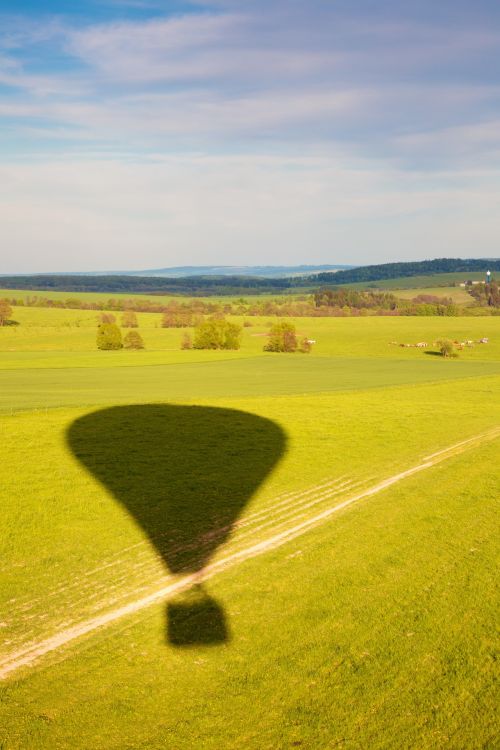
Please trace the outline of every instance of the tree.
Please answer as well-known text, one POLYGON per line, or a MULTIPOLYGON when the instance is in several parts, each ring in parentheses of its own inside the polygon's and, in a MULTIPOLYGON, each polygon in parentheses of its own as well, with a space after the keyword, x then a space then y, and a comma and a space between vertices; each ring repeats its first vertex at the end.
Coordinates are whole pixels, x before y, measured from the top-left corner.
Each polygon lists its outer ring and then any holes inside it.
POLYGON ((194 324, 192 312, 183 310, 179 311, 175 310, 167 310, 162 317, 162 327, 171 328, 177 328, 190 327, 194 324))
POLYGON ((135 312, 130 310, 126 310, 122 315, 121 322, 121 326, 125 328, 137 328, 138 324, 137 317, 135 312))
POLYGON ((116 320, 115 316, 111 313, 107 312, 104 312, 99 315, 99 320, 101 324, 114 324, 116 320))
POLYGON ((305 337, 301 339, 299 347, 299 351, 303 353, 310 353, 312 349, 312 342, 309 338, 305 337))
POLYGON ((295 327, 292 323, 285 321, 281 321, 272 325, 269 335, 269 339, 266 345, 263 347, 264 351, 279 352, 295 352, 298 347, 295 327))
POLYGON ((469 289, 469 294, 474 297, 479 304, 483 306, 487 306, 496 308, 500 308, 500 288, 495 280, 491 280, 489 284, 478 284, 469 289))
POLYGON ((184 350, 189 350, 193 348, 193 345, 191 336, 188 332, 184 332, 181 341, 181 349, 184 350))
POLYGON ((117 350, 123 348, 122 338, 120 330, 115 323, 102 323, 98 326, 97 337, 97 348, 101 350, 117 350))
POLYGON ((437 342, 439 349, 440 354, 444 357, 450 358, 454 358, 459 357, 455 349, 452 341, 448 340, 442 340, 437 342))
POLYGON ((223 318, 219 319, 212 318, 203 322, 196 327, 194 333, 193 349, 215 349, 234 350, 240 348, 242 327, 234 323, 231 323, 223 318))
POLYGON ((314 303, 317 308, 324 307, 339 307, 343 309, 345 314, 348 315, 351 308, 358 309, 368 309, 372 308, 391 309, 397 309, 398 305, 398 300, 392 293, 384 292, 360 291, 347 288, 331 289, 319 289, 313 296, 314 303))
POLYGON ((132 330, 126 334, 124 338, 123 343, 124 348, 137 350, 144 349, 144 342, 141 336, 138 331, 132 330))
POLYGON ((0 299, 0 326, 3 326, 10 318, 12 314, 12 309, 7 299, 0 299))

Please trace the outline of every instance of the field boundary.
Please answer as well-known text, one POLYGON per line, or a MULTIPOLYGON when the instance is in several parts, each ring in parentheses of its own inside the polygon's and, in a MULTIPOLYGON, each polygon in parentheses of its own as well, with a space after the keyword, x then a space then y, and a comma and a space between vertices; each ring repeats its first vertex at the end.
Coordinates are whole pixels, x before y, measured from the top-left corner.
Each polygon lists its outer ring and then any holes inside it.
POLYGON ((0 679, 2 680, 22 668, 31 666, 47 654, 58 650, 75 640, 128 616, 161 602, 184 590, 242 562, 278 548, 325 522, 334 514, 361 500, 371 497, 401 481, 481 444, 500 437, 500 425, 479 434, 463 440, 429 455, 418 464, 383 480, 361 491, 309 518, 293 526, 210 564, 202 571, 183 577, 160 589, 99 616, 87 620, 57 633, 50 637, 8 655, 0 661, 0 679))

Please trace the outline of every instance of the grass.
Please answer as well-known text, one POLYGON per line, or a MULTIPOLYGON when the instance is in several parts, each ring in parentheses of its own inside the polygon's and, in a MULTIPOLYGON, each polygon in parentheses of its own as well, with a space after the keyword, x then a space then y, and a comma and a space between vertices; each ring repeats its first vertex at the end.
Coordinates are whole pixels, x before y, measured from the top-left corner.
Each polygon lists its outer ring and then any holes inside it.
MULTIPOLYGON (((24 303, 35 297, 54 300, 84 300, 89 303, 95 302, 106 303, 110 300, 118 300, 122 301, 132 299, 137 302, 150 302, 154 304, 166 304, 174 300, 178 302, 187 301, 185 296, 169 294, 146 294, 103 292, 75 292, 32 290, 5 289, 0 289, 0 298, 20 300, 24 303)), ((233 301, 235 302, 242 298, 247 299, 252 298, 251 289, 248 294, 226 295, 212 295, 205 297, 196 297, 197 300, 202 300, 206 302, 220 302, 225 304, 233 301)), ((255 300, 280 298, 289 296, 273 293, 264 293, 253 296, 255 300)))
POLYGON ((298 394, 312 392, 341 391, 467 378, 500 373, 500 363, 452 361, 422 356, 420 360, 318 357, 272 355, 245 359, 223 359, 219 361, 186 363, 136 367, 51 368, 8 370, 0 370, 0 412, 14 413, 18 410, 51 408, 55 406, 105 404, 173 400, 196 401, 207 398, 217 398, 225 394, 236 397, 298 394))
POLYGON ((495 621, 491 572, 495 561, 494 516, 497 485, 489 469, 498 456, 498 445, 480 449, 469 456, 470 466, 459 459, 355 508, 317 531, 219 578, 209 585, 210 596, 226 605, 233 639, 224 646, 180 650, 165 644, 163 606, 157 606, 116 629, 75 645, 62 661, 54 659, 4 688, 2 718, 7 748, 85 747, 212 748, 243 746, 253 748, 341 746, 350 748, 451 747, 472 748, 493 746, 495 727, 494 661, 491 634, 495 621))
POLYGON ((454 303, 464 305, 471 305, 475 302, 470 294, 463 288, 455 286, 436 286, 425 288, 399 289, 396 296, 402 299, 412 299, 420 295, 430 295, 441 298, 444 297, 451 298, 454 303))
MULTIPOLYGON (((246 330, 243 349, 234 355, 156 349, 132 354, 93 351, 94 320, 73 327, 74 311, 28 309, 18 330, 17 351, 7 351, 12 329, 1 330, 0 427, 3 436, 0 606, 3 641, 0 656, 147 594, 208 559, 213 562, 244 549, 424 459, 429 454, 500 424, 499 319, 372 318, 296 321, 318 340, 315 355, 272 355, 261 352, 265 318, 246 330), (462 351, 460 360, 450 362, 390 345, 387 341, 466 337, 490 336, 490 345, 462 351), (71 351, 77 332, 85 332, 79 350, 71 351)), ((5 750, 81 748, 256 748, 471 748, 493 748, 495 703, 493 662, 495 527, 500 441, 495 440, 446 461, 344 511, 285 546, 225 571, 203 587, 169 602, 153 606, 77 640, 0 682, 0 746, 5 750)), ((173 332, 157 329, 146 315, 140 328, 167 339, 173 332)))
MULTIPOLYGON (((500 341, 498 335, 498 320, 493 317, 461 317, 454 318, 417 317, 319 318, 299 318, 295 320, 298 333, 317 339, 311 356, 360 356, 391 358, 402 355, 389 346, 389 342, 414 343, 421 341, 432 342, 443 337, 460 340, 469 339, 477 340, 485 336, 490 337, 490 345, 464 351, 462 357, 465 361, 500 360, 500 341)), ((108 353, 96 351, 96 313, 86 311, 37 308, 15 308, 15 317, 20 325, 0 327, 0 368, 12 367, 36 367, 100 366, 108 353)), ((106 367, 118 364, 150 364, 178 362, 220 359, 221 354, 216 352, 181 352, 180 346, 183 329, 165 329, 160 326, 161 316, 157 314, 138 313, 139 329, 147 347, 145 352, 121 352, 107 358, 106 367)), ((246 318, 252 325, 244 330, 242 349, 237 353, 225 352, 224 358, 262 356, 263 338, 275 318, 257 317, 246 318)), ((404 357, 422 357, 422 353, 409 350, 404 352, 404 357)), ((236 321, 242 323, 244 318, 234 317, 236 321)))
POLYGON ((451 272, 449 273, 442 273, 380 280, 369 282, 362 282, 346 285, 353 288, 364 289, 368 289, 372 288, 392 290, 401 289, 420 289, 436 287, 448 287, 458 283, 462 283, 469 279, 474 280, 485 280, 485 273, 481 272, 451 272))
MULTIPOLYGON (((395 290, 451 287, 467 280, 484 280, 485 272, 449 272, 407 277, 399 277, 392 279, 384 279, 371 282, 359 282, 344 285, 351 288, 364 289, 376 288, 380 289, 395 290)), ((36 296, 55 300, 84 299, 88 302, 106 302, 111 299, 126 300, 132 298, 137 301, 150 301, 159 304, 168 302, 174 299, 182 301, 182 297, 170 294, 162 295, 98 292, 31 291, 0 289, 0 298, 4 297, 25 301, 36 296)), ((312 293, 318 285, 312 287, 290 290, 281 295, 277 293, 267 293, 256 295, 256 299, 289 299, 291 296, 312 293)), ((227 303, 242 298, 248 299, 252 297, 251 291, 247 294, 211 296, 200 298, 206 301, 227 303)))

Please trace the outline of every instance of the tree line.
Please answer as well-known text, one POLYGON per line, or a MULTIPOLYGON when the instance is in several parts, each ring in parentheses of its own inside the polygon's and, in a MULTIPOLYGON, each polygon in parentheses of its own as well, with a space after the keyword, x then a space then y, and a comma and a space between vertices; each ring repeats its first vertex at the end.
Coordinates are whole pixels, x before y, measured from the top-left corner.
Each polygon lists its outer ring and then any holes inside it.
POLYGON ((0 276, 0 282, 4 288, 49 291, 80 292, 99 292, 144 294, 174 294, 194 296, 213 296, 241 294, 250 291, 254 294, 283 291, 295 287, 295 278, 270 278, 243 276, 197 276, 176 278, 160 277, 148 277, 113 275, 94 276, 78 275, 18 275, 14 276, 0 276))
POLYGON ((271 278, 239 275, 230 276, 198 275, 182 277, 157 277, 118 275, 102 275, 98 276, 62 274, 0 276, 1 285, 5 288, 35 290, 75 292, 100 292, 146 294, 174 294, 182 296, 214 296, 243 294, 250 291, 254 294, 292 291, 322 285, 337 285, 442 273, 458 273, 500 271, 500 259, 476 259, 440 258, 431 260, 378 264, 331 272, 300 276, 271 278))
POLYGON ((500 308, 500 289, 498 283, 492 280, 489 284, 480 284, 472 286, 469 290, 469 294, 473 297, 478 304, 483 307, 500 308))
MULTIPOLYGON (((192 336, 190 332, 184 332, 181 342, 181 349, 228 350, 238 350, 241 345, 243 327, 236 323, 229 321, 224 317, 213 316, 205 320, 201 318, 194 327, 192 336)), ((98 326, 96 342, 99 350, 144 349, 144 342, 138 331, 130 330, 124 337, 112 314, 106 313, 101 316, 98 326)), ((291 353, 296 352, 309 353, 314 342, 306 337, 298 340, 295 325, 288 321, 279 321, 271 326, 267 341, 262 350, 269 352, 282 352, 291 353)), ((127 319, 132 326, 136 325, 130 315, 127 319)))
MULTIPOLYGON (((70 296, 64 300, 45 297, 37 295, 2 300, 4 307, 21 306, 106 311, 123 314, 125 319, 139 312, 158 313, 162 315, 162 327, 187 328, 197 325, 204 316, 216 316, 233 315, 249 317, 260 316, 295 317, 337 317, 367 315, 429 315, 446 316, 484 314, 497 314, 500 307, 500 294, 497 282, 493 281, 489 284, 477 284, 467 288, 477 308, 455 304, 450 297, 424 294, 418 294, 412 299, 400 299, 393 292, 377 291, 363 291, 346 287, 325 287, 317 290, 312 294, 275 298, 252 298, 248 300, 243 297, 230 301, 212 301, 196 298, 185 300, 174 299, 165 303, 131 298, 109 298, 105 300, 91 302, 70 296)), ((10 317, 0 311, 0 326, 10 317)), ((126 328, 128 323, 121 323, 126 328)))
POLYGON ((407 277, 445 273, 459 273, 495 271, 500 271, 500 259, 489 260, 483 259, 443 258, 439 259, 411 262, 400 262, 357 267, 357 268, 340 271, 334 273, 328 272, 317 274, 315 279, 323 284, 330 284, 334 285, 366 282, 407 277))

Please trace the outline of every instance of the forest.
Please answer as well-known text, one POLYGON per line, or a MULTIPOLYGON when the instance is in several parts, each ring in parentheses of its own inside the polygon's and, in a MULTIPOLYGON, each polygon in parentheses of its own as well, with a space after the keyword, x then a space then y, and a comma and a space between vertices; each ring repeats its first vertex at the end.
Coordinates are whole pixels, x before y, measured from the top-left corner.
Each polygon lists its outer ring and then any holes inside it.
POLYGON ((479 272, 488 270, 500 271, 500 260, 443 258, 414 262, 403 262, 364 266, 352 269, 309 275, 279 278, 267 278, 248 276, 206 276, 200 275, 178 278, 119 275, 105 275, 97 276, 54 274, 0 276, 2 287, 12 289, 79 292, 97 292, 165 294, 173 294, 193 296, 221 295, 280 293, 327 285, 332 286, 430 274, 479 272))

